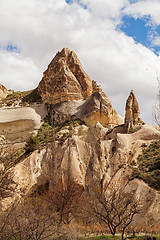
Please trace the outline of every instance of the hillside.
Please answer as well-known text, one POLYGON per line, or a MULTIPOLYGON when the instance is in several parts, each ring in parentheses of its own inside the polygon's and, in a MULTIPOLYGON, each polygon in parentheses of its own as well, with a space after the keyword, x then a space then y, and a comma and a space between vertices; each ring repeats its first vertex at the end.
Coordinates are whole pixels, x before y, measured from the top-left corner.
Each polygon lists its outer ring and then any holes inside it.
MULTIPOLYGON (((140 232, 160 232, 160 159, 159 155, 160 149, 160 132, 158 128, 145 124, 140 117, 140 108, 133 90, 126 101, 124 118, 118 115, 112 105, 111 101, 96 82, 91 80, 84 71, 76 54, 67 48, 65 48, 58 52, 47 68, 37 88, 31 91, 10 93, 1 99, 0 118, 0 168, 1 172, 0 191, 1 211, 2 215, 20 199, 28 197, 35 201, 35 195, 42 201, 46 197, 54 202, 54 211, 47 209, 43 206, 46 212, 54 213, 59 216, 63 204, 64 192, 71 195, 68 201, 67 212, 61 218, 63 224, 69 224, 71 215, 74 223, 82 224, 87 226, 99 221, 88 217, 86 212, 82 214, 78 213, 86 204, 85 198, 88 202, 96 200, 96 193, 103 192, 103 201, 110 201, 110 195, 113 203, 113 193, 118 193, 126 200, 134 202, 140 209, 139 214, 132 219, 130 229, 140 232), (78 206, 75 210, 74 202, 78 206)), ((122 223, 118 227, 118 231, 122 231, 122 223)))

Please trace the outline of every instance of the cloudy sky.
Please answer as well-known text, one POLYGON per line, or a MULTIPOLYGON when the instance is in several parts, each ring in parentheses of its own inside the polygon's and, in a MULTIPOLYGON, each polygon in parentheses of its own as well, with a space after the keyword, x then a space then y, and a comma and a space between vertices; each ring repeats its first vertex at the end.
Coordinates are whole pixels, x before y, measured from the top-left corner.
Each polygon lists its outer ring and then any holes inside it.
POLYGON ((102 87, 111 100, 114 107, 120 115, 124 115, 125 103, 131 89, 133 89, 139 102, 142 120, 153 125, 152 112, 153 104, 155 103, 157 92, 157 78, 160 78, 160 0, 55 0, 0 0, 0 83, 9 89, 20 90, 26 90, 36 88, 42 77, 42 74, 55 54, 65 46, 76 52, 81 62, 84 69, 92 79, 96 80, 102 87))

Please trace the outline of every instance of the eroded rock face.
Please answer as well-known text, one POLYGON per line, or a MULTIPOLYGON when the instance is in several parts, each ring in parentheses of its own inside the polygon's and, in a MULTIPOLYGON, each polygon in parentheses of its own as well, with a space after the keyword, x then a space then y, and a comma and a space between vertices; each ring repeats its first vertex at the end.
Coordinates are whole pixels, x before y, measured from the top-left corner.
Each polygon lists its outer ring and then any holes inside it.
MULTIPOLYGON (((103 140, 103 134, 99 134, 99 128, 105 131, 102 126, 96 126, 93 130, 85 126, 79 126, 72 130, 72 132, 66 140, 62 144, 52 143, 39 151, 38 150, 34 152, 22 162, 18 164, 13 168, 9 170, 9 176, 15 183, 16 192, 14 191, 15 196, 11 196, 13 201, 21 192, 32 193, 39 186, 52 182, 57 183, 58 179, 62 179, 62 183, 65 184, 69 178, 85 190, 88 185, 94 184, 94 179, 100 180, 104 189, 105 189, 109 182, 113 188, 120 186, 129 194, 132 193, 134 198, 139 200, 143 213, 134 223, 140 227, 147 226, 152 219, 153 226, 157 226, 157 230, 159 229, 160 217, 160 193, 152 189, 145 183, 141 180, 132 178, 132 169, 128 166, 133 160, 135 161, 142 150, 141 146, 145 143, 149 143, 153 140, 160 139, 160 132, 153 127, 145 125, 139 131, 133 134, 118 134, 116 141, 116 149, 114 148, 115 144, 115 139, 103 140)), ((3 207, 7 207, 11 198, 5 198, 2 203, 3 207)), ((70 131, 66 129, 65 131, 70 131)))
POLYGON ((67 48, 63 48, 61 52, 58 52, 54 58, 49 65, 47 70, 44 72, 43 77, 40 83, 39 84, 38 89, 39 93, 42 98, 43 102, 51 103, 54 104, 58 102, 69 100, 79 100, 84 99, 91 95, 92 93, 92 84, 91 80, 87 74, 86 74, 82 68, 81 64, 75 53, 67 48))
POLYGON ((142 124, 143 122, 140 117, 140 110, 139 105, 136 98, 134 93, 132 89, 130 93, 130 94, 126 102, 125 115, 125 119, 124 132, 127 133, 129 132, 130 128, 131 128, 139 124, 142 124))
POLYGON ((97 91, 93 93, 91 97, 82 105, 79 111, 76 115, 81 119, 85 121, 87 124, 91 124, 94 125, 98 122, 99 122, 105 127, 112 128, 115 126, 120 124, 119 117, 117 113, 113 108, 110 100, 105 93, 101 90, 102 91, 97 91))
MULTIPOLYGON (((116 112, 113 108, 110 100, 94 80, 92 83, 88 76, 83 70, 79 61, 75 53, 65 48, 58 53, 49 65, 38 88, 39 93, 48 107, 48 112, 55 126, 61 124, 62 127, 54 131, 54 135, 51 142, 46 144, 43 148, 35 151, 28 157, 11 168, 7 171, 5 176, 12 186, 14 190, 9 197, 4 197, 1 202, 2 208, 6 208, 19 197, 24 194, 32 194, 39 186, 57 184, 60 178, 63 185, 67 184, 69 179, 81 188, 87 191, 88 186, 92 186, 95 179, 98 180, 104 191, 110 183, 113 188, 120 186, 128 193, 133 193, 134 198, 139 200, 144 214, 135 221, 136 225, 140 226, 149 225, 151 220, 154 226, 160 226, 160 193, 151 188, 141 180, 133 177, 133 169, 132 163, 137 162, 138 155, 143 152, 142 145, 147 144, 147 146, 154 140, 160 140, 160 132, 153 127, 145 125, 138 131, 132 134, 122 134, 125 128, 125 133, 129 132, 130 128, 143 123, 140 117, 140 111, 138 103, 132 90, 126 104, 126 111, 124 129, 122 125, 117 127, 109 134, 107 130, 123 123, 116 112), (77 124, 70 126, 73 120, 77 120, 77 124), (66 121, 70 122, 67 126, 63 126, 66 121), (79 125, 79 118, 81 121, 79 125)), ((8 138, 15 141, 23 136, 28 137, 30 132, 38 129, 47 113, 45 105, 33 104, 34 106, 14 108, 1 108, 0 113, 0 147, 4 149, 4 141, 8 138)), ((4 165, 0 163, 0 168, 4 169, 4 165)), ((8 147, 6 151, 10 151, 8 147)), ((16 144, 21 144, 21 141, 16 144)))
POLYGON ((1 83, 0 85, 0 99, 3 98, 4 98, 12 91, 10 90, 8 91, 1 83))
POLYGON ((41 125, 41 122, 46 115, 47 111, 44 104, 32 104, 34 105, 30 105, 30 107, 18 107, 8 108, 6 107, 0 108, 0 137, 2 137, 3 136, 6 140, 15 142, 24 140, 28 139, 31 134, 39 129, 41 125))

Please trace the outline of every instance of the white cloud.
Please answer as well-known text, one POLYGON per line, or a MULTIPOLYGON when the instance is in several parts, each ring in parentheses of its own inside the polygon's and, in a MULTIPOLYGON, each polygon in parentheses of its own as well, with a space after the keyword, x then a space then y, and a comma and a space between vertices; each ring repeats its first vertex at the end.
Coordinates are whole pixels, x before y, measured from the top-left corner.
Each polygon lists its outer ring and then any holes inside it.
POLYGON ((20 56, 16 53, 11 53, 4 51, 0 50, 0 83, 2 84, 9 89, 20 90, 25 90, 32 89, 36 87, 36 83, 42 75, 42 73, 40 73, 39 68, 33 63, 31 59, 25 59, 20 56))
POLYGON ((130 4, 124 9, 124 13, 127 14, 128 14, 136 18, 141 18, 145 17, 145 16, 150 18, 152 20, 152 24, 160 24, 160 1, 158 0, 139 0, 139 1, 132 4, 130 4))
MULTIPOLYGON (((129 4, 128 0, 81 0, 81 3, 86 4, 88 8, 84 9, 78 4, 67 5, 64 0, 20 0, 1 0, 0 17, 0 45, 5 45, 9 42, 11 42, 20 49, 21 53, 9 53, 1 49, 0 52, 0 83, 7 87, 22 90, 26 90, 36 87, 41 79, 42 73, 45 69, 58 50, 61 50, 65 45, 76 52, 84 68, 91 78, 96 80, 103 88, 112 101, 115 108, 122 114, 124 113, 125 101, 128 96, 131 89, 134 89, 136 95, 139 100, 143 119, 151 122, 152 108, 157 89, 156 73, 159 75, 160 57, 156 56, 153 52, 140 44, 136 44, 132 38, 127 36, 115 28, 121 20, 125 10, 127 14, 133 14, 138 12, 138 8, 133 9, 133 4, 129 4)), ((145 3, 150 1, 140 1, 145 3)), ((158 1, 154 1, 156 5, 158 1)), ((143 11, 140 16, 143 16, 143 11)))
POLYGON ((110 18, 115 19, 119 18, 121 9, 122 9, 128 5, 128 0, 114 0, 110 1, 102 0, 82 0, 79 2, 81 2, 85 5, 87 5, 88 9, 91 10, 92 14, 93 14, 102 18, 110 18))
POLYGON ((160 36, 155 36, 152 40, 151 42, 152 46, 160 46, 160 36))

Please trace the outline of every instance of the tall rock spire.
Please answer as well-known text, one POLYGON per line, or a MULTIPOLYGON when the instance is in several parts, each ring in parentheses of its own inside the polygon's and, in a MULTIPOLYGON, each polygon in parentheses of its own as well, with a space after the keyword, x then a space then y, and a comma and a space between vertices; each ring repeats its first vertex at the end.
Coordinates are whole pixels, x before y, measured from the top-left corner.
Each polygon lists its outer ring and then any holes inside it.
POLYGON ((81 64, 77 56, 74 52, 67 48, 63 48, 61 52, 58 52, 51 62, 48 66, 48 69, 43 73, 43 77, 38 87, 38 91, 44 102, 51 103, 53 104, 59 102, 69 100, 80 100, 85 99, 92 94, 92 81, 82 68, 81 64))
POLYGON ((129 132, 130 128, 131 128, 137 125, 142 124, 143 124, 143 122, 140 117, 140 110, 138 102, 132 89, 130 93, 130 94, 126 102, 125 115, 124 132, 127 133, 129 132))

